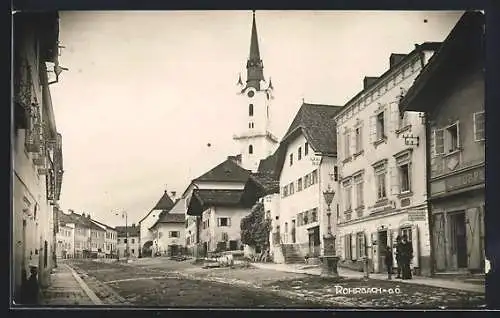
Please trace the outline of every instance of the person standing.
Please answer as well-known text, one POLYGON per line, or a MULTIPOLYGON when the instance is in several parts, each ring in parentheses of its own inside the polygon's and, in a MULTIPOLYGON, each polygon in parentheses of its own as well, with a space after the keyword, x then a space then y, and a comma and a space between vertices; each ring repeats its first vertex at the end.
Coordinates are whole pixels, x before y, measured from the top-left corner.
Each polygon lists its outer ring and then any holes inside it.
POLYGON ((392 250, 390 246, 386 246, 385 260, 385 264, 387 269, 388 275, 388 280, 391 280, 392 276, 393 266, 393 255, 392 250))
POLYGON ((396 238, 396 243, 395 247, 396 251, 397 272, 397 276, 396 277, 397 279, 401 279, 402 266, 401 257, 402 255, 401 250, 402 246, 401 241, 401 236, 398 235, 396 238))
POLYGON ((412 243, 408 241, 407 234, 403 235, 401 243, 402 243, 402 279, 412 279, 412 276, 410 267, 410 263, 413 257, 413 250, 412 243))

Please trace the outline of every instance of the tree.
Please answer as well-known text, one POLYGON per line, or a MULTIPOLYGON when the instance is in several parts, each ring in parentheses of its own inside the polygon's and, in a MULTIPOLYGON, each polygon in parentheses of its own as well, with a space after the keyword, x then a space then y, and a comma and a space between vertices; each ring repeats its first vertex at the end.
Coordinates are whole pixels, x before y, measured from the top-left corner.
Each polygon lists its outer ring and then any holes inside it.
POLYGON ((264 207, 263 203, 257 202, 252 208, 250 214, 246 216, 242 219, 240 224, 241 234, 241 239, 242 243, 254 247, 259 247, 263 249, 267 248, 269 245, 269 234, 271 230, 271 220, 265 218, 265 214, 264 207))

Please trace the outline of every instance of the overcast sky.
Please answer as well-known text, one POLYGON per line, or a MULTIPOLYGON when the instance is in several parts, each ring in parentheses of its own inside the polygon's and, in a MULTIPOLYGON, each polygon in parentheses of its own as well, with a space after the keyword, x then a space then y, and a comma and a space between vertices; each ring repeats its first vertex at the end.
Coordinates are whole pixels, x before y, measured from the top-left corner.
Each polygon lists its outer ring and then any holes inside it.
MULTIPOLYGON (((125 223, 111 211, 127 210, 130 223, 139 221, 154 205, 166 189, 181 193, 191 180, 238 151, 231 137, 240 127, 230 120, 248 109, 237 94, 236 84, 240 71, 245 78, 245 66, 249 51, 252 16, 251 11, 179 11, 175 12, 61 12, 60 18, 61 64, 70 70, 61 74, 60 83, 51 86, 58 130, 63 134, 64 175, 60 207, 91 214, 93 218, 115 226, 125 223)), ((388 67, 390 53, 409 53, 416 43, 444 40, 463 12, 283 11, 256 11, 256 18, 260 49, 266 79, 272 77, 275 99, 271 107, 272 133, 281 138, 304 98, 306 102, 342 105, 362 89, 362 77, 381 75, 388 67)))

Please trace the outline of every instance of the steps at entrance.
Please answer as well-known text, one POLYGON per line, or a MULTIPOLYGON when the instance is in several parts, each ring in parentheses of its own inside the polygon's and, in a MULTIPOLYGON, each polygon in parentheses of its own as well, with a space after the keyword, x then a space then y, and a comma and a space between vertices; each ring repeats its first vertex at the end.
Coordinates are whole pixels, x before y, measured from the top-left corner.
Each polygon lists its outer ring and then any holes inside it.
POLYGON ((300 255, 298 251, 299 247, 295 244, 282 244, 281 247, 282 251, 285 261, 286 264, 297 263, 304 263, 304 257, 300 255))

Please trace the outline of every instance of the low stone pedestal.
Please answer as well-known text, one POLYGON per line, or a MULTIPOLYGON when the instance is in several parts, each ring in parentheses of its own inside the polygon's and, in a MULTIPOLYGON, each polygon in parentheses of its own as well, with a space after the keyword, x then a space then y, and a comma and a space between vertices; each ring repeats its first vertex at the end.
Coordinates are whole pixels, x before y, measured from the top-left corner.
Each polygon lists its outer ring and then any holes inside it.
POLYGON ((339 258, 340 257, 336 256, 331 255, 333 256, 321 256, 320 258, 322 262, 322 269, 321 276, 324 277, 328 277, 335 278, 339 277, 337 266, 338 264, 339 258))

